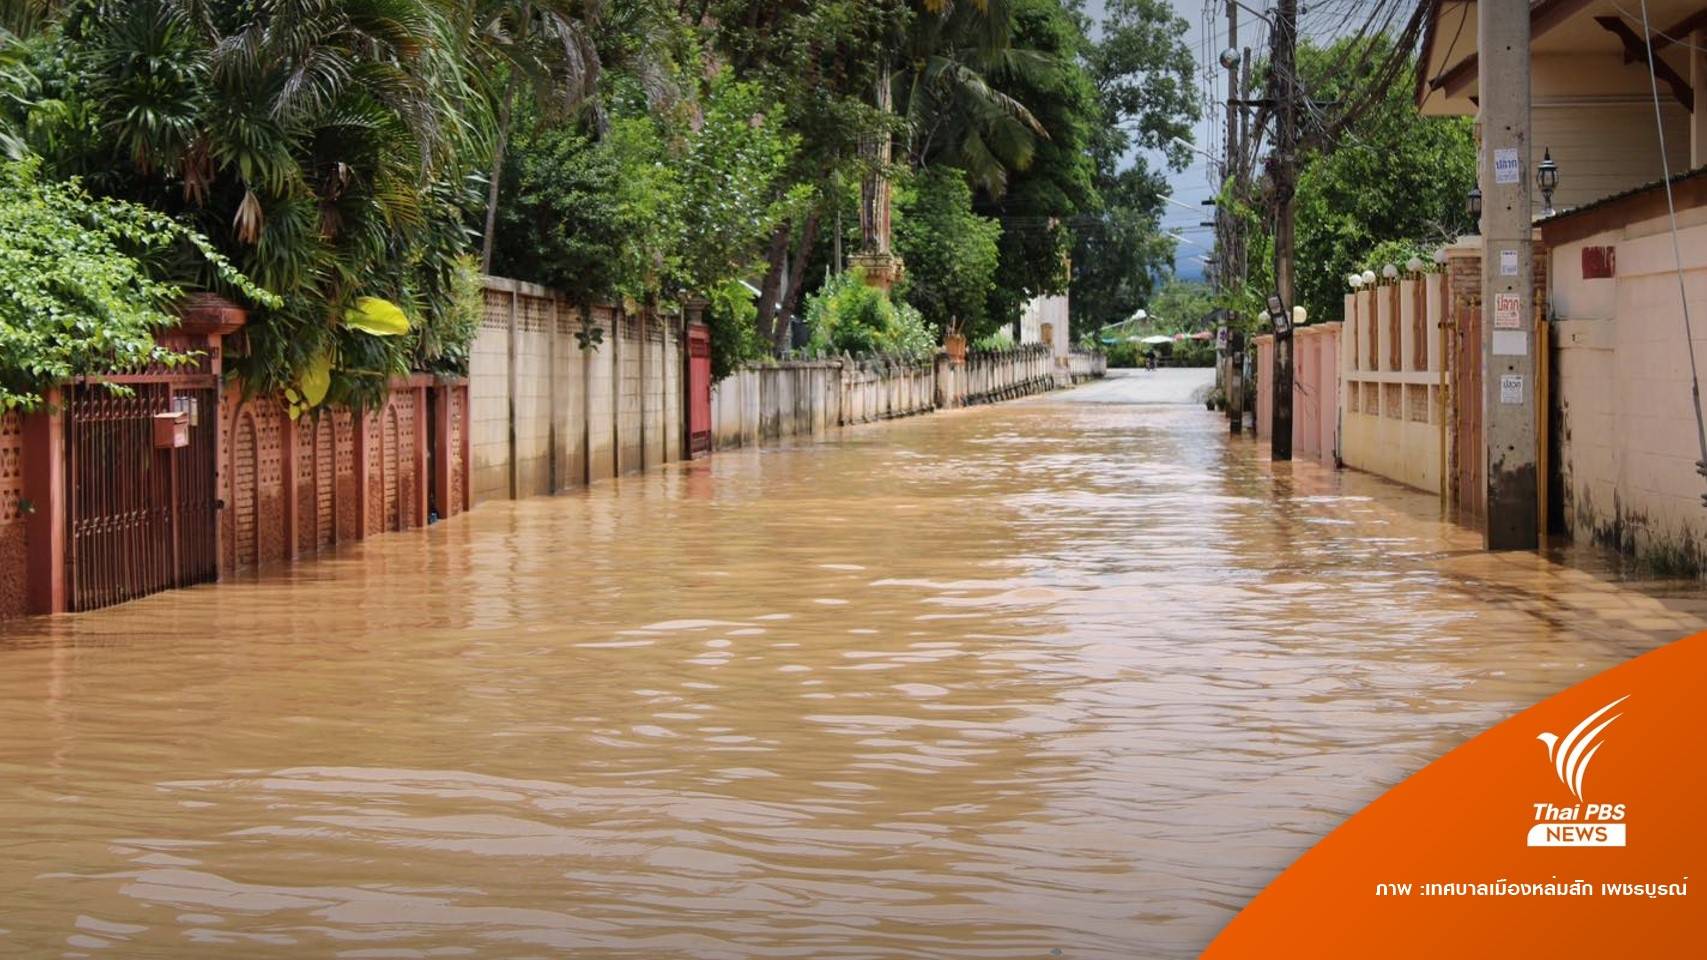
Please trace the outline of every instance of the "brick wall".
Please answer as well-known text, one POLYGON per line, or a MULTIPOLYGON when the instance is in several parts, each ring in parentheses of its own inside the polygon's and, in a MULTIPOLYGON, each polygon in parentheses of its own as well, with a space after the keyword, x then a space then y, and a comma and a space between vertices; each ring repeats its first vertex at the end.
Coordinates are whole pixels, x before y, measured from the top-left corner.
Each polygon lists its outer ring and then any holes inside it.
POLYGON ((24 455, 21 418, 14 410, 0 414, 0 619, 21 614, 27 611, 27 539, 26 534, 23 465, 24 455))
POLYGON ((421 526, 430 511, 430 468, 426 438, 435 425, 427 422, 429 390, 445 408, 437 415, 447 417, 449 496, 446 503, 433 505, 444 518, 460 513, 466 479, 463 443, 466 432, 467 386, 459 383, 437 384, 422 376, 395 384, 382 407, 358 414, 348 409, 322 409, 292 422, 274 398, 245 398, 232 386, 224 400, 226 469, 219 482, 227 506, 221 517, 222 571, 252 569, 328 548, 340 542, 421 526))

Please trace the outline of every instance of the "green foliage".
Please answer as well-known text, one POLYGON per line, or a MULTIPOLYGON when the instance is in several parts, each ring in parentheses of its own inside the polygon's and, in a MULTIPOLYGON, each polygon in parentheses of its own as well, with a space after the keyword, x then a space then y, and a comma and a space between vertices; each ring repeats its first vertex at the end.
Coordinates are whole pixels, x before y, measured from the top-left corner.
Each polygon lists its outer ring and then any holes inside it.
POLYGON ((729 280, 711 289, 705 314, 711 337, 712 379, 714 383, 722 380, 743 363, 759 360, 768 354, 768 342, 759 335, 755 322, 758 313, 753 291, 739 281, 729 280))
POLYGON ((807 299, 805 313, 811 336, 808 349, 812 352, 846 354, 857 356, 888 355, 920 359, 934 352, 935 341, 919 312, 908 303, 896 304, 882 291, 867 284, 860 270, 854 269, 832 278, 807 299))
POLYGON ((977 339, 972 345, 976 348, 982 350, 1003 350, 1012 348, 1015 343, 1013 335, 1010 329, 1006 327, 1002 327, 977 339))
POLYGON ((1027 107, 1048 135, 1039 139, 1028 165, 1009 174, 1005 192, 998 198, 987 197, 977 206, 980 213, 996 217, 1003 225, 997 282, 990 298, 989 312, 993 323, 1010 324, 1017 320, 1025 304, 1035 297, 1065 292, 1070 280, 1069 266, 1076 239, 1074 223, 1100 208, 1092 148, 1097 130, 1108 122, 1098 98, 1098 92, 1081 61, 1089 46, 1079 20, 1057 0, 1012 0, 1012 43, 1036 61, 1031 69, 998 75, 999 87, 1027 107))
POLYGON ((1111 0, 1104 4, 1096 42, 1085 47, 1084 61, 1104 120, 1094 128, 1089 150, 1094 162, 1094 184, 1103 204, 1094 219, 1079 226, 1073 256, 1074 277, 1070 319, 1075 332, 1091 331, 1133 315, 1172 270, 1176 243, 1161 228, 1169 187, 1161 171, 1152 169, 1136 149, 1162 152, 1170 168, 1182 169, 1191 153, 1180 141, 1190 139, 1201 111, 1195 92, 1194 59, 1184 40, 1189 26, 1164 0, 1111 0))
POLYGON ((1168 184, 1139 157, 1130 167, 1100 177, 1103 208, 1092 221, 1077 228, 1078 242, 1072 259, 1073 281, 1070 305, 1072 328, 1076 332, 1090 331, 1129 317, 1150 298, 1160 280, 1171 271, 1174 243, 1160 227, 1168 184))
POLYGON ((249 282, 201 238, 168 218, 132 204, 92 198, 75 183, 42 183, 37 161, 0 164, 0 409, 37 406, 44 388, 75 376, 109 374, 157 362, 173 366, 187 358, 157 346, 153 334, 177 323, 168 310, 181 295, 180 287, 154 279, 144 259, 189 250, 197 253, 226 284, 241 289, 252 301, 275 305, 278 299, 249 282))
POLYGON ((1149 301, 1146 309, 1151 323, 1155 325, 1157 332, 1175 333, 1200 331, 1211 327, 1207 317, 1215 308, 1213 293, 1208 285, 1197 281, 1169 278, 1149 301))
POLYGON ((625 272, 643 257, 638 251, 648 227, 628 195, 626 173, 645 174, 652 166, 646 158, 624 155, 637 138, 616 136, 599 143, 576 128, 538 123, 515 140, 507 175, 514 179, 502 190, 494 273, 545 283, 584 303, 607 299, 637 284, 625 272))
POLYGON ((1153 335, 1188 335, 1213 329, 1212 313, 1216 308, 1216 296, 1209 286, 1201 282, 1170 278, 1144 305, 1146 316, 1142 319, 1131 319, 1102 332, 1096 345, 1106 350, 1110 366, 1127 367, 1143 365, 1148 354, 1153 353, 1171 366, 1205 366, 1214 363, 1214 340, 1179 339, 1167 344, 1149 345, 1136 342, 1141 338, 1153 335))
POLYGON ((800 136, 787 129, 784 105, 766 96, 758 84, 731 81, 725 76, 711 83, 697 127, 683 136, 685 144, 672 170, 679 185, 670 214, 679 225, 680 250, 673 279, 678 287, 689 290, 709 290, 729 280, 744 277, 754 266, 759 248, 784 218, 809 204, 813 191, 809 185, 788 183, 785 176, 800 148, 800 136))
MULTIPOLYGON (((332 357, 333 398, 361 402, 381 395, 391 377, 458 353, 447 341, 457 258, 466 251, 465 209, 478 203, 465 176, 486 149, 489 118, 470 82, 449 7, 410 0, 314 0, 261 4, 230 0, 193 4, 164 0, 93 0, 68 6, 65 21, 46 33, 37 93, 24 110, 27 144, 56 176, 84 173, 90 190, 129 199, 191 223, 248 275, 283 298, 277 305, 252 300, 246 352, 229 358, 252 391, 273 392, 294 385, 307 365, 332 357), (361 296, 394 302, 410 318, 409 334, 380 338, 342 324, 343 312, 361 296)), ((158 263, 162 276, 213 287, 239 300, 244 294, 197 262, 158 263)))
MULTIPOLYGON (((1464 200, 1475 181, 1475 145, 1472 124, 1468 118, 1431 118, 1418 115, 1411 102, 1415 65, 1393 83, 1386 96, 1358 120, 1331 151, 1307 154, 1300 174, 1296 198, 1297 297, 1314 320, 1336 318, 1342 313, 1347 274, 1368 265, 1384 243, 1397 243, 1380 252, 1380 263, 1403 263, 1414 252, 1430 249, 1471 229, 1464 200)), ((1343 44, 1324 49, 1300 48, 1299 68, 1314 96, 1331 100, 1347 94, 1361 79, 1344 71, 1343 44)))
POLYGON ((502 193, 494 271, 551 285, 583 303, 622 299, 649 302, 702 294, 712 299, 714 369, 725 371, 751 356, 750 317, 734 307, 733 284, 753 272, 762 242, 787 213, 804 202, 802 186, 789 187, 783 178, 797 148, 797 138, 786 130, 780 105, 765 98, 757 85, 718 79, 707 83, 703 103, 683 103, 681 114, 649 112, 643 99, 632 91, 611 97, 609 125, 602 133, 584 123, 560 124, 538 115, 525 118, 511 152, 510 181, 502 193))
POLYGON ((1001 227, 996 220, 976 215, 971 208, 972 192, 959 170, 933 166, 902 182, 895 193, 895 247, 906 263, 906 278, 901 292, 905 300, 918 309, 938 337, 957 331, 974 340, 990 332, 988 305, 998 267, 1001 227))
POLYGON ((1136 147, 1164 152, 1171 166, 1180 170, 1190 161, 1190 150, 1179 141, 1190 141, 1201 110, 1196 93, 1195 60, 1185 40, 1189 25, 1166 0, 1105 0, 1098 41, 1086 51, 1087 67, 1110 125, 1099 132, 1099 168, 1110 174, 1120 158, 1136 147))
MULTIPOLYGON (((1372 270, 1380 275, 1385 266, 1391 264, 1397 266, 1401 272, 1405 272, 1408 261, 1414 258, 1421 259, 1428 267, 1433 267, 1432 250, 1429 245, 1408 238, 1383 240, 1367 251, 1355 267, 1357 271, 1372 270)), ((1346 288, 1342 281, 1341 292, 1346 292, 1346 288)), ((1342 277, 1349 276, 1349 270, 1342 277)))

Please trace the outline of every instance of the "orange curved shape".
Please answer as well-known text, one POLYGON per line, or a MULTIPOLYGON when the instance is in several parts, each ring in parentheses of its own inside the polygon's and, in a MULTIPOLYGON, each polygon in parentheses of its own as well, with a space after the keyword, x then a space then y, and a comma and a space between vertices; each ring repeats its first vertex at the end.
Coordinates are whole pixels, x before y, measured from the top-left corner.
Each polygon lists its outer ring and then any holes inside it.
POLYGON ((1209 960, 1288 957, 1335 958, 1658 958, 1707 956, 1707 746, 1707 634, 1703 632, 1617 666, 1508 719, 1421 770, 1352 817, 1294 863, 1230 922, 1202 955, 1209 960), (1556 763, 1555 745, 1570 756, 1556 763))

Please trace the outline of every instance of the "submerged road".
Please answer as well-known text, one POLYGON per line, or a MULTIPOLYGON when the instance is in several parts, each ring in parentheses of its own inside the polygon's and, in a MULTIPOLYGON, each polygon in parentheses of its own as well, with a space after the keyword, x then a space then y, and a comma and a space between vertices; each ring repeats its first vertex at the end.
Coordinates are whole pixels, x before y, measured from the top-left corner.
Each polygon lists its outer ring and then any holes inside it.
POLYGON ((1191 398, 1201 373, 1159 370, 1023 401, 847 430, 836 442, 737 452, 555 498, 491 504, 422 533, 384 537, 260 578, 170 593, 87 615, 0 625, 0 955, 37 957, 1142 958, 1193 956, 1280 869, 1387 786, 1505 716, 1606 667, 1701 626, 1699 594, 1667 584, 1624 583, 1527 555, 1486 556, 1474 535, 1438 519, 1434 499, 1353 472, 1274 464, 1191 398))

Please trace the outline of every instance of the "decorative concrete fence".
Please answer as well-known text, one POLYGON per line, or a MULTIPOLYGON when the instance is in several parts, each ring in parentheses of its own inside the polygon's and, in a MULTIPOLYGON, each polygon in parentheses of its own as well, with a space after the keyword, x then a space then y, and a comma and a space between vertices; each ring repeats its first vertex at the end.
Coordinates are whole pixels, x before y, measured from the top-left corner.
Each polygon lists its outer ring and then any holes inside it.
POLYGON ((1441 493, 1446 470, 1447 437, 1442 323, 1448 302, 1446 274, 1433 273, 1382 282, 1346 295, 1341 373, 1343 378, 1343 432, 1341 456, 1345 464, 1430 492, 1441 493))
POLYGON ((559 293, 538 285, 505 278, 486 277, 485 315, 470 354, 472 501, 546 494, 682 459, 685 451, 682 317, 596 305, 586 314, 559 293))
POLYGON ((940 353, 931 362, 888 359, 797 361, 744 367, 713 387, 712 418, 715 447, 724 449, 788 437, 821 436, 830 428, 926 413, 939 409, 1010 399, 1103 374, 1107 361, 1099 354, 1077 354, 1077 367, 1058 368, 1047 345, 1038 344, 997 351, 971 351, 963 365, 940 353))
POLYGON ((1046 344, 1029 344, 1002 350, 969 350, 964 364, 938 364, 940 386, 945 401, 942 406, 954 407, 1001 401, 1056 388, 1055 364, 1050 346, 1046 344))
POLYGON ((1057 370, 1058 385, 1067 386, 1106 376, 1107 364, 1106 355, 1100 352, 1093 353, 1074 351, 1058 361, 1057 370))

